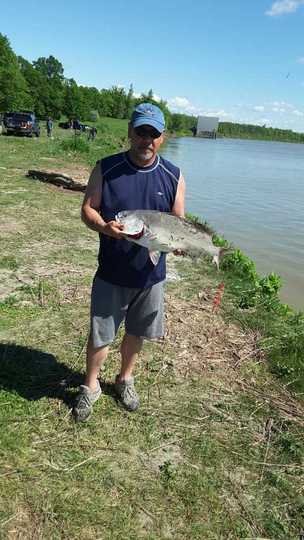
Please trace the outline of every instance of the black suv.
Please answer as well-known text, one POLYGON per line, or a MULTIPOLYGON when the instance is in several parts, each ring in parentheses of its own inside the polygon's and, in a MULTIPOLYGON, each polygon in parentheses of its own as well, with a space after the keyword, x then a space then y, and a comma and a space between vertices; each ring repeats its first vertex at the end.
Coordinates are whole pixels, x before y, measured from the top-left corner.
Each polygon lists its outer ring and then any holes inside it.
POLYGON ((30 111, 22 111, 18 112, 10 112, 4 113, 3 122, 7 134, 22 134, 31 137, 34 135, 39 138, 40 134, 40 128, 39 123, 34 113, 30 111))

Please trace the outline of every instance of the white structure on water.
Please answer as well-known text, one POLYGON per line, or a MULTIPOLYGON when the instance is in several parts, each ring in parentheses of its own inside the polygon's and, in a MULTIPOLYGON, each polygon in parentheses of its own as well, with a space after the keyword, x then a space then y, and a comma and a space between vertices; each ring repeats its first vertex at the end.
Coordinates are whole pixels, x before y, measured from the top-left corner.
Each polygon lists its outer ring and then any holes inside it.
POLYGON ((197 127, 197 131, 196 135, 202 137, 216 138, 216 134, 218 127, 219 122, 219 118, 217 117, 205 116, 198 116, 197 127))

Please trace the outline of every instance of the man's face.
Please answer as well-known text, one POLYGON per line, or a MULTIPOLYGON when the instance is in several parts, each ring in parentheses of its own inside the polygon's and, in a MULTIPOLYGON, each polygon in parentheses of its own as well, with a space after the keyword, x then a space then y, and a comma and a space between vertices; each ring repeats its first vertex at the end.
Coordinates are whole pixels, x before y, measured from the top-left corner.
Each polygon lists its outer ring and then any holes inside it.
POLYGON ((131 146, 131 150, 135 158, 142 162, 148 162, 152 160, 156 154, 163 141, 163 134, 158 132, 156 129, 149 125, 144 125, 134 128, 129 124, 128 136, 129 136, 131 146))

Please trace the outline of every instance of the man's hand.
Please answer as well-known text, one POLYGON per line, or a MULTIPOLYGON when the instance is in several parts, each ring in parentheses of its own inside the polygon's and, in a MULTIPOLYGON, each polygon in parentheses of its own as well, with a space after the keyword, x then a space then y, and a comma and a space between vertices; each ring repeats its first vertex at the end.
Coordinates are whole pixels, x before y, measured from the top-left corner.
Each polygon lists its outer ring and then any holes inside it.
POLYGON ((101 233, 116 239, 119 240, 125 238, 125 236, 122 231, 124 227, 123 225, 114 220, 113 220, 103 225, 101 233))

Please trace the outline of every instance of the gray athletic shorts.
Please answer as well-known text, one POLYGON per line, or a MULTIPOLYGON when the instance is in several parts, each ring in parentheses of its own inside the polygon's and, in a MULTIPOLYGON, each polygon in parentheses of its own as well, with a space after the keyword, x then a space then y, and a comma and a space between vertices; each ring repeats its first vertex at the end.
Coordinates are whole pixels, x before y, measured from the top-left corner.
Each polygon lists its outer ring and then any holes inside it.
POLYGON ((164 302, 163 281, 156 284, 149 288, 145 289, 130 288, 117 286, 103 280, 95 275, 92 288, 91 303, 91 335, 94 348, 106 346, 113 341, 123 320, 125 321, 125 330, 127 334, 148 339, 155 339, 164 336, 164 302))

